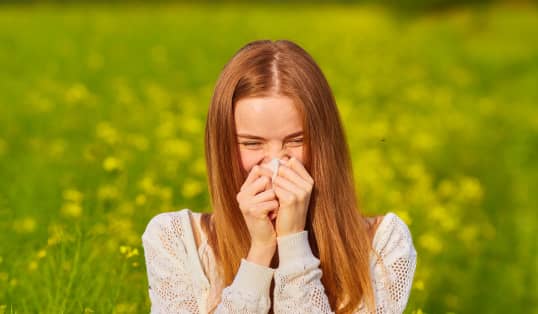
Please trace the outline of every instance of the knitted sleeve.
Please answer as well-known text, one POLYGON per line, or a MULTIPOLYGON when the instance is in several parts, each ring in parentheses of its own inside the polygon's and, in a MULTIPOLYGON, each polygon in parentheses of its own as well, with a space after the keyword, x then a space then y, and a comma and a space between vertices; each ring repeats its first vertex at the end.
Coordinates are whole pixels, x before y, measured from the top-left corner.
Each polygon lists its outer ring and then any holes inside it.
MULTIPOLYGON (((312 253, 308 240, 308 231, 297 233, 277 238, 280 264, 275 273, 275 297, 274 301, 275 313, 334 313, 321 282, 322 271, 319 267, 320 261, 312 253)), ((409 295, 416 264, 416 252, 414 248, 409 230, 403 221, 394 214, 388 213, 378 228, 372 244, 380 257, 373 255, 373 280, 376 305, 375 314, 402 313, 406 306, 409 295)), ((368 313, 363 302, 355 313, 368 313)))
MULTIPOLYGON (((203 287, 193 279, 193 266, 187 251, 184 243, 183 228, 179 216, 172 213, 161 213, 152 218, 148 224, 142 236, 149 289, 149 295, 151 303, 151 313, 201 313, 205 310, 200 306, 207 294, 203 287)), ((215 313, 267 313, 270 307, 269 291, 274 269, 258 265, 242 259, 240 267, 232 284, 223 289, 221 301, 217 307, 215 313)))

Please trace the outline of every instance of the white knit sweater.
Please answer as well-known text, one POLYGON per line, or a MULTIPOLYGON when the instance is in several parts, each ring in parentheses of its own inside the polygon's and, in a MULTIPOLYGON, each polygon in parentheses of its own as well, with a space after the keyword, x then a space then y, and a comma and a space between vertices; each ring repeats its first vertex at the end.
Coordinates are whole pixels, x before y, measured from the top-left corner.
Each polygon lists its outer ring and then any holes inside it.
MULTIPOLYGON (((186 208, 179 211, 162 213, 152 218, 142 236, 148 279, 152 313, 267 313, 271 305, 270 294, 270 287, 273 276, 275 281, 273 308, 275 313, 334 313, 330 306, 320 279, 322 275, 319 259, 313 255, 308 240, 308 230, 277 238, 279 265, 276 269, 259 265, 242 259, 233 283, 223 288, 215 267, 215 259, 204 232, 201 232, 200 245, 197 249, 189 214, 199 227, 201 215, 186 208)), ((380 223, 373 238, 373 247, 379 253, 380 259, 372 253, 370 259, 376 306, 375 314, 388 313, 402 313, 406 306, 410 291, 416 265, 416 253, 408 227, 396 214, 389 212, 380 223)), ((355 313, 367 313, 363 302, 355 313)))

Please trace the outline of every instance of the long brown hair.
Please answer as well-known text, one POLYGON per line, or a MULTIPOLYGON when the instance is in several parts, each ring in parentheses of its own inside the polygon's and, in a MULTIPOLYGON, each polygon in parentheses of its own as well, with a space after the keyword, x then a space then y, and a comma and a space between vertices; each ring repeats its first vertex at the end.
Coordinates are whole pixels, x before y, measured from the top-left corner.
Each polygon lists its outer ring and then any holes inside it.
MULTIPOLYGON (((360 212, 356 195, 349 149, 332 91, 320 68, 309 54, 295 43, 285 40, 260 40, 249 43, 239 50, 225 66, 218 79, 208 112, 205 133, 205 152, 212 214, 203 216, 202 225, 216 258, 219 272, 225 286, 230 285, 238 270, 241 259, 247 256, 250 246, 250 235, 237 202, 236 196, 248 174, 242 167, 237 143, 234 115, 235 104, 240 98, 279 95, 291 97, 303 119, 305 167, 315 182, 310 201, 306 225, 313 254, 320 259, 320 266, 323 274, 321 279, 332 309, 337 313, 350 313, 356 310, 363 300, 369 309, 374 309, 374 298, 369 266, 369 255, 371 251, 371 235, 365 218, 360 212)), ((274 268, 279 261, 276 257, 271 264, 274 268)))

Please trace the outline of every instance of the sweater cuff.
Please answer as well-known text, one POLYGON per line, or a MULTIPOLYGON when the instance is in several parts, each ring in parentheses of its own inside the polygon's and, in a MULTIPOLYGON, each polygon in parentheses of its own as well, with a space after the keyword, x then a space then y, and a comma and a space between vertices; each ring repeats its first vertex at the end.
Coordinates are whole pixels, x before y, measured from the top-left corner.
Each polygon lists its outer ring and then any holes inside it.
POLYGON ((270 293, 270 286, 274 273, 274 268, 267 267, 248 261, 242 257, 240 266, 236 275, 234 279, 233 284, 238 290, 251 292, 254 291, 260 291, 260 295, 264 296, 268 296, 270 293))
POLYGON ((291 264, 294 264, 302 260, 307 260, 311 258, 315 258, 311 250, 310 245, 308 241, 308 231, 305 230, 300 232, 288 235, 281 237, 277 237, 277 241, 279 258, 279 268, 284 267, 291 264))

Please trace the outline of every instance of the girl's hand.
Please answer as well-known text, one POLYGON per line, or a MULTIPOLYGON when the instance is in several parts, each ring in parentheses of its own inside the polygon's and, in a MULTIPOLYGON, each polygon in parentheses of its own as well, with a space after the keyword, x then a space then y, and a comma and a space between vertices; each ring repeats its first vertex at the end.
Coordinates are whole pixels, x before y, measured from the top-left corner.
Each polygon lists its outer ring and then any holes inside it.
POLYGON ((255 166, 250 172, 236 197, 251 237, 251 249, 254 248, 258 250, 262 249, 274 249, 276 246, 276 233, 273 225, 269 217, 269 212, 278 208, 275 192, 269 188, 272 174, 269 170, 259 166, 255 166))
POLYGON ((277 176, 271 183, 278 199, 280 205, 276 217, 276 232, 278 237, 303 231, 305 229, 306 217, 310 200, 310 196, 313 188, 314 182, 310 175, 301 163, 293 157, 285 163, 280 165, 277 176))

